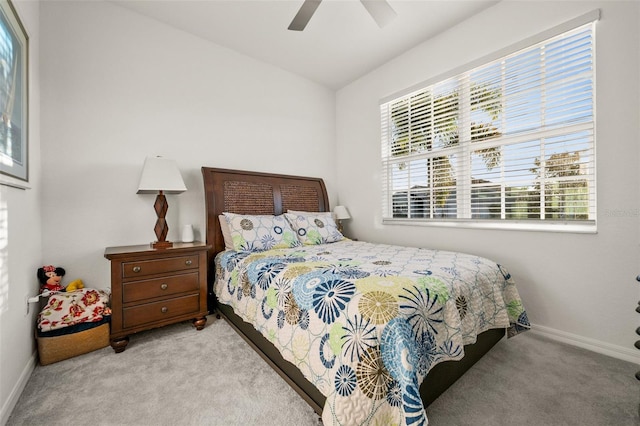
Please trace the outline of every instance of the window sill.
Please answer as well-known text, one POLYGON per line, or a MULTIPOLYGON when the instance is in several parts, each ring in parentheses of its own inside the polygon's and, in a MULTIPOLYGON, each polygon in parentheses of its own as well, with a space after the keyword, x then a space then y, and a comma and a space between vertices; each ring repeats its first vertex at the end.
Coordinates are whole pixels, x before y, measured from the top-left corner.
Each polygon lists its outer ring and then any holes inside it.
POLYGON ((474 229, 506 230, 554 232, 571 233, 586 233, 593 234, 597 233, 597 228, 595 220, 578 223, 563 221, 500 221, 478 220, 466 220, 462 219, 448 220, 430 220, 408 219, 386 218, 381 222, 385 225, 424 226, 431 227, 461 228, 474 229))

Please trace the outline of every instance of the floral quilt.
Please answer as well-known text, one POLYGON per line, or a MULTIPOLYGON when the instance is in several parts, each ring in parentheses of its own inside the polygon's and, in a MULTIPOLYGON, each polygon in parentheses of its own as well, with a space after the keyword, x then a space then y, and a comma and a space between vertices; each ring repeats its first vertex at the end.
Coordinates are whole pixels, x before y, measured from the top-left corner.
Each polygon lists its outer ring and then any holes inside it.
POLYGON ((325 425, 355 425, 394 424, 421 425, 429 423, 419 393, 420 383, 433 366, 442 361, 461 359, 464 354, 464 345, 474 343, 478 334, 492 328, 507 328, 509 337, 529 328, 527 316, 514 283, 505 267, 483 258, 462 253, 384 245, 344 240, 336 243, 256 252, 224 251, 216 256, 216 280, 214 289, 220 303, 231 305, 237 314, 251 324, 279 349, 285 359, 293 363, 326 397, 322 418, 325 425))
POLYGON ((111 315, 111 309, 108 307, 110 295, 108 291, 86 288, 81 289, 69 292, 54 292, 49 298, 45 306, 38 315, 37 323, 40 331, 46 332, 60 329, 83 323, 96 322, 100 321, 106 316, 111 315))

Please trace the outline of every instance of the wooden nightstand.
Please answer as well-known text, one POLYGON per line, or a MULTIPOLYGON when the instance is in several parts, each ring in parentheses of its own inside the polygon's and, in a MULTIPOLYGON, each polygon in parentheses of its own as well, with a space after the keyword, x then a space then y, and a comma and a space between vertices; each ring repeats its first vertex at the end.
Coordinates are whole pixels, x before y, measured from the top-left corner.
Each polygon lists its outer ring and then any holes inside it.
POLYGON ((174 247, 163 249, 154 249, 147 245, 112 247, 105 248, 104 256, 111 261, 111 307, 112 311, 110 341, 112 347, 116 353, 124 351, 129 341, 129 335, 141 331, 191 319, 198 331, 206 325, 207 305, 207 250, 212 247, 200 242, 193 243, 174 243, 174 247))

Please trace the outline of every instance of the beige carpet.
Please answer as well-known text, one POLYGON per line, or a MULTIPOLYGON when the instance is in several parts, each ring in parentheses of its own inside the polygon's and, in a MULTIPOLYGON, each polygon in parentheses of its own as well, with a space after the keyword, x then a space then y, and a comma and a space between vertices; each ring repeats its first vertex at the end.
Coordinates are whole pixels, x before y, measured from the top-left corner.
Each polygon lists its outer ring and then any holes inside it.
POLYGON ((45 366, 37 366, 9 420, 7 425, 254 425, 265 424, 319 425, 318 416, 225 322, 209 315, 206 328, 198 332, 187 322, 132 335, 128 348, 118 355, 109 347, 88 354, 45 366))
MULTIPOLYGON (((46 366, 37 366, 7 424, 10 425, 319 425, 318 415, 223 321, 210 316, 206 328, 198 332, 188 322, 133 335, 125 352, 117 355, 109 348, 46 366)), ((633 376, 639 366, 552 341, 530 333, 525 333, 512 339, 502 341, 461 379, 426 410, 431 424, 451 426, 474 425, 638 425, 639 384, 633 376)))
POLYGON ((545 338, 528 332, 500 342, 469 371, 430 406, 427 412, 431 425, 482 426, 504 425, 515 426, 569 425, 582 426, 639 426, 638 405, 640 401, 640 383, 634 377, 640 366, 545 338))

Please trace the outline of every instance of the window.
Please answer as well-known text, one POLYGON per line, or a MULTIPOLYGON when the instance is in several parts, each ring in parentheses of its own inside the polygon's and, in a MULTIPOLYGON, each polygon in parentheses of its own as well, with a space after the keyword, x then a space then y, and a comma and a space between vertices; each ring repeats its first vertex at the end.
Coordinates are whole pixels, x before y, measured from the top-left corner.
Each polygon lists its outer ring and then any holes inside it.
POLYGON ((595 230, 596 208, 594 117, 594 23, 590 22, 484 64, 381 103, 383 195, 383 217, 385 222, 490 223, 499 227, 516 224, 526 227, 555 224, 565 228, 572 223, 595 230))

